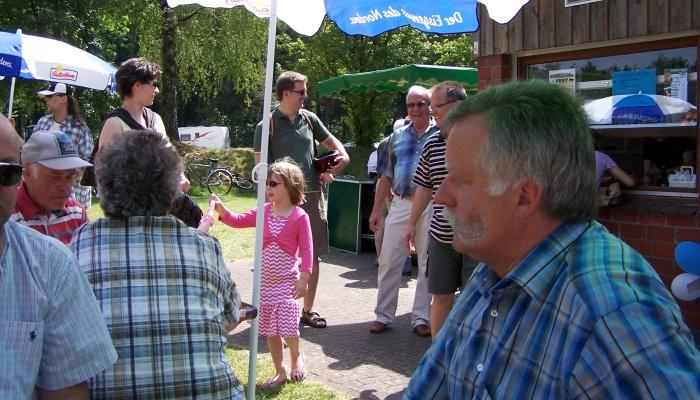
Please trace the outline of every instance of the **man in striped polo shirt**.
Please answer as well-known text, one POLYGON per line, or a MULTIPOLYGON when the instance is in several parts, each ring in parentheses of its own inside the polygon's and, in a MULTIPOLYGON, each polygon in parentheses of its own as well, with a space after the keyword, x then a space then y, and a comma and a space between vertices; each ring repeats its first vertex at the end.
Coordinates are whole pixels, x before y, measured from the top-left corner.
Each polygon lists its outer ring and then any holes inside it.
MULTIPOLYGON (((455 292, 462 287, 476 266, 476 261, 467 255, 458 252, 452 248, 453 229, 442 215, 443 205, 433 204, 429 227, 427 271, 428 277, 428 289, 432 296, 432 303, 430 311, 430 324, 432 339, 436 337, 452 306, 455 292)), ((447 174, 445 162, 446 143, 444 131, 441 131, 427 139, 423 147, 413 180, 416 186, 411 212, 404 237, 407 245, 414 243, 417 222, 434 197, 435 193, 447 174)), ((453 108, 466 98, 466 91, 462 85, 454 81, 444 81, 431 88, 431 112, 439 129, 441 119, 453 108)))
POLYGON ((81 159, 74 143, 68 134, 57 131, 39 131, 33 133, 29 140, 22 146, 21 157, 24 168, 22 181, 18 190, 16 205, 10 219, 36 230, 41 233, 58 239, 65 244, 69 243, 76 229, 88 221, 86 210, 80 203, 71 197, 71 189, 81 173, 81 169, 92 164, 81 159))

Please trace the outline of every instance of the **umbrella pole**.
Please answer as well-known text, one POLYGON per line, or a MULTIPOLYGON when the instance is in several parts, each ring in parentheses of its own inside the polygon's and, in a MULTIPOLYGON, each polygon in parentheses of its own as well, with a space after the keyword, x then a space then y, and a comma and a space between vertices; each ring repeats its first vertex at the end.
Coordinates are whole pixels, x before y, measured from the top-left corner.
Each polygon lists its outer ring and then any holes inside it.
POLYGON ((7 117, 10 118, 12 117, 13 105, 13 100, 15 85, 16 78, 12 77, 11 81, 10 90, 9 101, 8 112, 7 117))
MULTIPOLYGON (((262 250, 264 226, 264 211, 268 156, 270 111, 271 107, 272 83, 274 62, 277 16, 277 0, 271 0, 269 21, 264 100, 264 108, 263 106, 260 158, 260 164, 256 166, 258 187, 257 192, 256 237, 255 247, 253 288, 252 301, 254 306, 259 308, 262 250)), ((250 344, 247 399, 255 400, 257 355, 258 347, 258 318, 254 318, 250 332, 250 344)))

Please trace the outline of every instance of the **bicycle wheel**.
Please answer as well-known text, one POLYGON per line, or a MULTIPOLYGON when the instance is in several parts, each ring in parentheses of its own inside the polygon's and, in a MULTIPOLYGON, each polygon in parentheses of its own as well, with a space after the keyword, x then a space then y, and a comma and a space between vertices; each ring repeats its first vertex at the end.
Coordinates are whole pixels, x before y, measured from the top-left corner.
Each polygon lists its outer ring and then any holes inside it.
POLYGON ((211 172, 207 178, 206 183, 207 188, 209 192, 221 196, 229 193, 232 187, 233 182, 233 178, 232 174, 228 171, 224 169, 216 169, 211 172))
POLYGON ((252 182, 241 175, 239 174, 234 174, 234 181, 235 183, 239 188, 247 190, 252 188, 253 186, 252 182))

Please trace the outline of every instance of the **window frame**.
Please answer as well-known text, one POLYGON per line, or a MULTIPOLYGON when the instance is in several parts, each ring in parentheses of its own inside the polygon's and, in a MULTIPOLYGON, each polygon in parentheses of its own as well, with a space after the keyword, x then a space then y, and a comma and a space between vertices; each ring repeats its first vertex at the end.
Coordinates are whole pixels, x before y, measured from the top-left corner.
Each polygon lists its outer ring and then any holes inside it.
MULTIPOLYGON (((657 40, 601 47, 597 47, 570 51, 560 51, 520 57, 517 58, 517 80, 527 80, 528 67, 533 65, 611 56, 618 56, 653 51, 690 47, 694 47, 696 54, 696 86, 695 91, 696 107, 700 108, 700 36, 689 36, 677 38, 657 40)), ((663 123, 665 124, 631 125, 594 125, 590 126, 602 137, 621 138, 674 137, 690 137, 696 139, 695 175, 699 175, 698 168, 698 154, 700 154, 700 126, 696 123, 663 123)), ((696 187, 691 189, 684 188, 657 186, 637 186, 633 189, 624 191, 630 194, 646 196, 693 198, 700 198, 700 186, 696 177, 696 187)))

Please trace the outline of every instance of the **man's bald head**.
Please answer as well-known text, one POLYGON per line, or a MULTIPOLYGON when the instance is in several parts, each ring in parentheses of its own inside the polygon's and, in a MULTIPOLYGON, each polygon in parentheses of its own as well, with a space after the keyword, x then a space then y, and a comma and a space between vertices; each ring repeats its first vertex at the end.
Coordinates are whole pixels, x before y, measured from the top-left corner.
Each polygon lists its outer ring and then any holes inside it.
MULTIPOLYGON (((20 150, 23 143, 22 139, 20 137, 15 130, 12 122, 8 118, 1 114, 0 115, 0 148, 7 149, 12 151, 16 151, 16 154, 19 159, 20 150)), ((4 151, 2 156, 5 156, 4 151)))
MULTIPOLYGON (((10 121, 4 116, 0 114, 0 163, 9 164, 20 164, 20 150, 22 145, 22 141, 16 132, 10 121)), ((15 204, 17 192, 17 188, 16 184, 10 184, 7 186, 0 184, 0 231, 13 211, 15 204)), ((4 238, 0 233, 0 248, 1 250, 4 238)), ((16 168, 12 166, 7 167, 16 168)))

